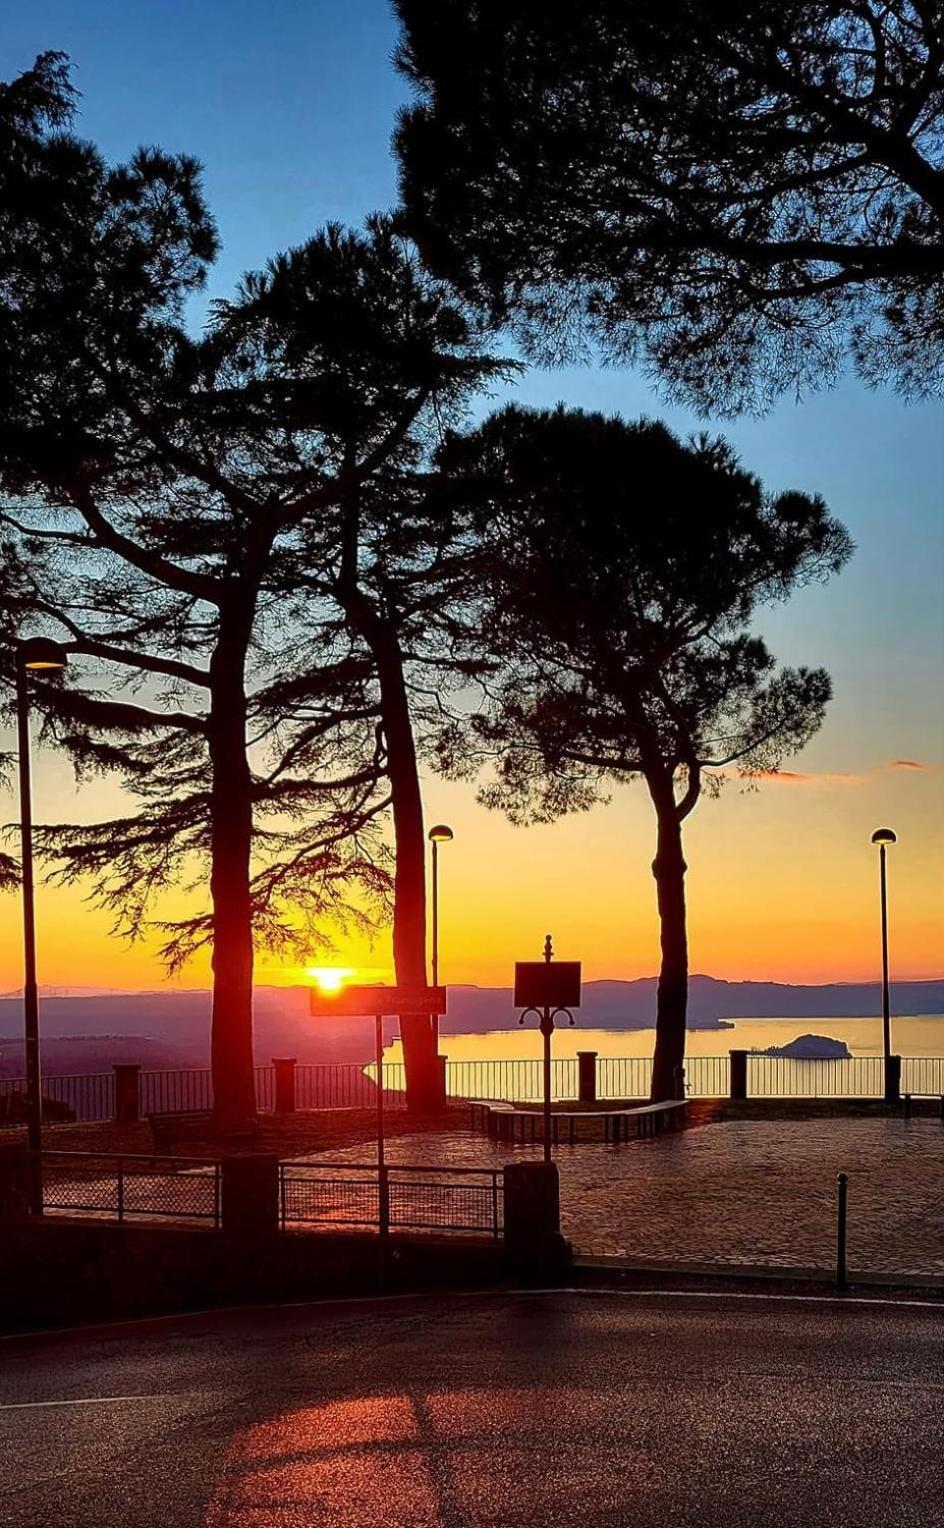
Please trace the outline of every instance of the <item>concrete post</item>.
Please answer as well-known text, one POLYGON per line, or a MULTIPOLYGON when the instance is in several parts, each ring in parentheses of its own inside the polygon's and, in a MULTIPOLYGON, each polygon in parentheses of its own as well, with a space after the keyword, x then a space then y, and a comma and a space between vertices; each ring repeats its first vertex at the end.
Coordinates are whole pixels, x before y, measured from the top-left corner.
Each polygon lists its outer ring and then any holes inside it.
POLYGON ((21 1146, 0 1145, 0 1219, 24 1214, 28 1211, 30 1203, 29 1182, 29 1160, 21 1146))
POLYGON ((507 1252, 513 1261, 533 1269, 564 1265, 569 1259, 569 1245, 560 1234, 560 1198, 559 1175, 556 1162, 511 1162, 504 1167, 504 1235, 507 1252))
POLYGON ((596 1082, 597 1060, 598 1052, 577 1052, 578 1072, 578 1100, 582 1103, 595 1103, 597 1098, 596 1082))
POLYGON ((273 1058, 272 1064, 275 1072, 275 1114, 295 1113, 296 1109, 296 1079, 295 1074, 296 1062, 295 1058, 273 1058))
POLYGON ((730 1099, 735 1100, 747 1100, 747 1050, 730 1050, 730 1099))
POLYGON ((258 1153, 224 1159, 221 1163, 221 1228, 228 1234, 244 1236, 261 1236, 277 1231, 279 1223, 279 1160, 277 1155, 258 1153))
POLYGON ((890 1055, 887 1059, 885 1070, 885 1103, 890 1104, 897 1104, 901 1102, 901 1082, 902 1058, 897 1055, 890 1055))
POLYGON ((139 1064, 115 1064, 113 1068, 114 1074, 114 1118, 116 1122, 127 1123, 136 1123, 140 1120, 139 1064))

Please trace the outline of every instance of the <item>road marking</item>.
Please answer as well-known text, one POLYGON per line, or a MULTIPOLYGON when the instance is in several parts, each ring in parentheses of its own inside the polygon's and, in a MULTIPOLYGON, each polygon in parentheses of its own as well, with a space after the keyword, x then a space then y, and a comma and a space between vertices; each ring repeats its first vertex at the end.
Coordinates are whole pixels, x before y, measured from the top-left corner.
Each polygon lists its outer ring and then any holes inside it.
POLYGON ((56 1399, 19 1403, 0 1403, 0 1411, 93 1405, 150 1401, 164 1398, 162 1396, 132 1395, 122 1395, 118 1396, 104 1396, 68 1399, 56 1399))

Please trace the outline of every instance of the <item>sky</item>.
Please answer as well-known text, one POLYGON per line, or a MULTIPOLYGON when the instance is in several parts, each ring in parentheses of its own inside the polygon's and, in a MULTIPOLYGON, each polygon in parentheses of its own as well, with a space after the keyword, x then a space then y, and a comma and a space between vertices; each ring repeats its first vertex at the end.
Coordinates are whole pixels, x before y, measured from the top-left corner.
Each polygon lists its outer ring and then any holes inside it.
MULTIPOLYGON (((780 660, 826 666, 836 689, 825 726, 783 777, 746 792, 736 780, 689 818, 686 837, 692 969, 731 979, 860 980, 879 974, 877 865, 870 833, 888 823, 900 836, 890 864, 891 971, 900 979, 944 976, 944 684, 944 435, 941 404, 906 405, 890 391, 870 392, 850 376, 834 391, 783 400, 766 418, 706 423, 728 437, 769 488, 819 492, 849 528, 857 547, 853 562, 830 586, 807 589, 759 623, 780 660)), ((77 130, 115 161, 147 142, 197 155, 224 246, 210 282, 210 296, 228 295, 241 275, 332 219, 354 224, 395 202, 396 180, 388 140, 406 89, 390 65, 396 27, 384 0, 135 0, 42 0, 0 13, 0 78, 10 78, 48 48, 70 54, 81 99, 77 130)), ((441 966, 449 982, 506 983, 516 958, 537 958, 548 929, 562 958, 583 959, 586 977, 648 975, 658 967, 658 934, 651 872, 655 828, 642 784, 617 789, 608 805, 548 827, 518 829, 476 804, 474 788, 428 777, 424 786, 428 821, 449 821, 456 835, 441 855, 441 966)), ((73 891, 43 889, 39 911, 40 979, 49 986, 152 987, 164 979, 151 942, 128 947, 110 937, 108 920, 73 891)), ((642 375, 628 370, 589 368, 525 374, 513 391, 525 405, 566 404, 661 417, 683 435, 707 422, 667 404, 642 375)), ((63 761, 42 755, 35 776, 35 811, 39 820, 94 820, 122 809, 120 794, 108 781, 76 787, 63 761)), ((381 931, 373 945, 343 943, 312 960, 390 979, 389 932, 381 931)), ((0 901, 0 993, 21 982, 19 908, 10 895, 0 901)), ((300 974, 262 956, 258 979, 284 982, 300 974)), ((178 979, 185 985, 206 985, 207 966, 196 962, 178 979)), ((1 821, 16 817, 13 794, 0 792, 1 821)))

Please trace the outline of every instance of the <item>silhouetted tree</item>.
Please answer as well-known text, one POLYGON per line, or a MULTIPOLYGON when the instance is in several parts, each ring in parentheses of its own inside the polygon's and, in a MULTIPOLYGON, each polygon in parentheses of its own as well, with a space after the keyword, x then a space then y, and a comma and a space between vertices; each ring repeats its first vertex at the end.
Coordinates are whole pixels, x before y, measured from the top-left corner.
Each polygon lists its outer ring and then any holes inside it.
MULTIPOLYGON (((415 988, 426 985, 426 845, 416 729, 430 705, 438 722, 449 674, 465 677, 465 670, 449 649, 448 632, 459 624, 451 612, 464 564, 455 543, 458 529, 425 504, 429 459, 447 421, 457 418, 470 394, 510 368, 477 348, 466 319, 439 285, 426 278, 411 248, 393 236, 390 223, 375 221, 373 242, 334 230, 327 241, 315 241, 247 282, 239 304, 221 309, 223 328, 259 342, 272 369, 293 375, 317 391, 321 422, 331 441, 342 491, 330 522, 309 522, 299 574, 321 613, 325 602, 339 610, 346 636, 368 659, 376 695, 379 762, 389 788, 394 840, 393 952, 397 983, 415 988), (368 475, 355 469, 376 416, 396 439, 368 475), (404 393, 406 377, 417 378, 416 393, 404 393), (339 348, 345 352, 346 366, 337 367, 339 348)), ((429 1014, 403 1014, 401 1020, 409 1102, 420 1108, 443 1102, 429 1014)), ((304 681, 296 687, 296 700, 304 696, 304 681)))
POLYGON ((243 1119, 253 1112, 251 1028, 252 936, 278 939, 286 932, 279 906, 337 907, 339 890, 358 878, 377 890, 380 879, 363 838, 385 803, 371 666, 349 637, 309 612, 301 576, 313 555, 330 563, 343 505, 376 471, 413 463, 422 419, 444 406, 477 374, 465 325, 381 218, 362 236, 331 228, 247 284, 198 341, 183 326, 183 302, 201 284, 216 243, 193 161, 142 150, 129 165, 109 170, 92 149, 62 136, 52 115, 39 121, 23 152, 19 205, 60 208, 54 236, 37 220, 6 244, 0 322, 0 476, 7 498, 2 520, 27 583, 20 616, 41 616, 74 654, 101 664, 113 689, 119 674, 157 703, 96 695, 82 663, 36 692, 49 729, 82 766, 119 770, 145 807, 123 822, 48 831, 44 843, 72 878, 91 873, 125 927, 138 928, 153 893, 178 879, 183 858, 207 855, 213 913, 168 931, 172 959, 212 935, 214 978, 212 1058, 217 1105, 226 1115, 243 1119), (259 296, 280 273, 291 281, 296 307, 281 321, 259 309, 259 296), (264 860, 253 876, 253 847, 264 860))
POLYGON ((834 381, 848 350, 868 382, 892 378, 908 395, 941 391, 944 374, 944 11, 916 0, 742 0, 602 0, 590 5, 552 5, 527 0, 395 0, 404 31, 398 62, 420 99, 402 115, 397 137, 407 222, 431 267, 497 313, 517 319, 539 354, 560 357, 588 336, 615 360, 643 359, 680 396, 709 411, 764 407, 781 390, 834 381))
POLYGON ((495 772, 482 797, 517 821, 547 820, 597 801, 604 781, 643 776, 657 821, 656 880, 662 947, 652 1099, 673 1098, 684 1056, 688 965, 682 827, 706 787, 717 788, 722 771, 769 772, 817 731, 831 691, 824 670, 778 669, 763 640, 747 629, 756 609, 840 568, 850 553, 850 540, 820 499, 793 492, 770 496, 721 441, 681 442, 662 425, 562 410, 534 414, 513 407, 500 411, 469 436, 452 438, 440 455, 444 493, 473 518, 480 536, 480 641, 506 665, 490 702, 443 740, 443 765, 454 773, 473 772, 490 753, 495 772))

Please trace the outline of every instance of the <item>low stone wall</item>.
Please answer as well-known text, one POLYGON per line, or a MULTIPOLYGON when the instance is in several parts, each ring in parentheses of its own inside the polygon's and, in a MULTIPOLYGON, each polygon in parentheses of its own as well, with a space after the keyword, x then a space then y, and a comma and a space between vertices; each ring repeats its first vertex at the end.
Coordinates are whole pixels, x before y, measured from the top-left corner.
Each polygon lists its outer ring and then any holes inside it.
POLYGON ((381 1269, 381 1243, 376 1235, 282 1230, 267 1236, 241 1237, 190 1227, 113 1224, 48 1217, 5 1220, 0 1243, 0 1323, 7 1331, 232 1304, 370 1293, 380 1290, 483 1286, 502 1282, 510 1273, 503 1243, 472 1237, 390 1237, 381 1269))

